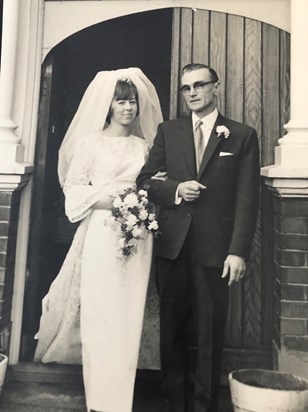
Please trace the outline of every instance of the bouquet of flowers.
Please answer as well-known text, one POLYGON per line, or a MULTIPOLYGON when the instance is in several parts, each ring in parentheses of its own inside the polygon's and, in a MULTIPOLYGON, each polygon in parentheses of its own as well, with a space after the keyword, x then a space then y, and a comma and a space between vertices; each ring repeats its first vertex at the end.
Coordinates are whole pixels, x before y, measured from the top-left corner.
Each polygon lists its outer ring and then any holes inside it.
POLYGON ((137 251, 137 247, 138 241, 146 232, 155 234, 155 236, 159 234, 158 229, 158 224, 155 216, 154 207, 148 200, 147 192, 144 190, 140 190, 136 192, 132 187, 114 195, 112 202, 111 215, 107 222, 112 226, 120 224, 121 234, 119 241, 122 256, 128 256, 137 251))

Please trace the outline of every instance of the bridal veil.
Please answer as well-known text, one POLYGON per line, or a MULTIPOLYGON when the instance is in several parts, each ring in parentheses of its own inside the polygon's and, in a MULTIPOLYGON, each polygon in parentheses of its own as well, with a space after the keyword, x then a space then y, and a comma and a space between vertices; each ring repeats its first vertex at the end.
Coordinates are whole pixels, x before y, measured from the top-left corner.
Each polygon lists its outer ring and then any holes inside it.
POLYGON ((59 152, 58 174, 61 186, 63 186, 68 172, 69 166, 75 151, 84 138, 88 138, 94 133, 104 129, 106 120, 113 97, 116 83, 120 79, 130 79, 135 85, 138 92, 139 110, 139 114, 132 133, 145 139, 149 147, 151 147, 156 133, 157 125, 163 121, 159 100, 154 86, 151 82, 139 68, 128 68, 110 71, 102 71, 98 73, 88 87, 81 101, 77 111, 69 127, 61 145, 59 152))

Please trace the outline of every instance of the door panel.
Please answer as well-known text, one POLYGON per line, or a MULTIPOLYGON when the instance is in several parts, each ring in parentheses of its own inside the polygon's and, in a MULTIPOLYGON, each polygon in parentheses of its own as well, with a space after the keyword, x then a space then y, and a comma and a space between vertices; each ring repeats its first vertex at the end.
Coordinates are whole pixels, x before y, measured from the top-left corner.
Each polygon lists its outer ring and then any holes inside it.
POLYGON ((34 337, 38 329, 39 319, 41 311, 41 302, 55 276, 61 263, 55 241, 57 237, 57 217, 58 199, 61 193, 57 177, 57 154, 63 133, 62 105, 64 85, 63 72, 59 58, 56 62, 52 53, 47 58, 42 68, 39 114, 33 183, 30 232, 29 241, 27 270, 28 274, 25 292, 21 356, 22 360, 32 360, 35 343, 34 337))
MULTIPOLYGON (((178 92, 181 68, 187 63, 196 62, 208 64, 215 68, 221 81, 221 91, 218 102, 218 108, 226 116, 253 126, 257 131, 259 138, 262 167, 274 162, 274 148, 282 134, 282 127, 289 117, 289 67, 290 53, 289 34, 261 22, 238 16, 204 10, 176 8, 173 15, 173 27, 170 114, 171 119, 189 113, 188 108, 178 92)), ((269 207, 267 199, 263 199, 259 214, 257 227, 246 277, 241 283, 231 288, 230 295, 230 307, 226 330, 226 352, 229 353, 232 348, 239 352, 246 349, 255 354, 259 351, 267 351, 271 350, 272 324, 272 274, 270 260, 268 256, 270 236, 265 215, 269 207)))

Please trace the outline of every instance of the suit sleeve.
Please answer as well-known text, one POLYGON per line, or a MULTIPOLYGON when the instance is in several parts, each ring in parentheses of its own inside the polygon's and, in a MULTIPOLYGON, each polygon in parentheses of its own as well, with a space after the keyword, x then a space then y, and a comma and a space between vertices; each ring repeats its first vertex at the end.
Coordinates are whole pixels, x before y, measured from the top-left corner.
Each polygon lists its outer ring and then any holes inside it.
POLYGON ((260 188, 260 166, 258 142, 256 131, 253 128, 244 143, 239 165, 236 189, 236 194, 235 217, 234 228, 229 249, 229 254, 237 255, 248 259, 255 230, 259 206, 260 188))
POLYGON ((156 137, 155 137, 153 146, 150 151, 147 161, 141 170, 136 180, 138 189, 142 188, 148 191, 149 199, 152 202, 158 205, 165 206, 170 206, 174 205, 176 191, 180 181, 175 180, 168 178, 166 181, 154 180, 150 178, 160 171, 166 171, 168 174, 168 169, 166 157, 166 140, 162 129, 162 125, 159 125, 156 137))

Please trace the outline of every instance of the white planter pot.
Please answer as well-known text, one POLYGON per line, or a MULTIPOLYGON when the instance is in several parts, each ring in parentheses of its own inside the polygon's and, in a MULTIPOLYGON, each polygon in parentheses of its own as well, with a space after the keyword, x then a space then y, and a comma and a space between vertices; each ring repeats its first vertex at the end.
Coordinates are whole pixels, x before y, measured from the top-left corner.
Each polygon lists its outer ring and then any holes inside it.
POLYGON ((5 377, 8 362, 8 358, 6 355, 0 354, 0 396, 1 394, 1 393, 5 377))
POLYGON ((229 374, 229 379, 232 401, 235 412, 291 412, 289 411, 303 412, 308 411, 308 381, 293 375, 280 372, 258 369, 242 370, 234 371, 229 374))

